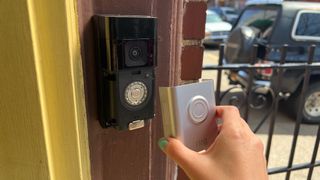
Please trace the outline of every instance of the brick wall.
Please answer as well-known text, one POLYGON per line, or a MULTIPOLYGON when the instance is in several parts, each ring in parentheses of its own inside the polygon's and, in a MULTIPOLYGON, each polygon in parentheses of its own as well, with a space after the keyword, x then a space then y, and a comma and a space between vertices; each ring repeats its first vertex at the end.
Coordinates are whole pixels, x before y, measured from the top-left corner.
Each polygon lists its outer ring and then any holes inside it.
POLYGON ((204 37, 205 33, 205 24, 207 4, 207 0, 185 0, 183 6, 183 13, 182 34, 183 32, 182 38, 183 38, 182 42, 181 61, 181 80, 196 80, 201 78, 201 74, 203 57, 203 53, 204 49, 201 42, 204 37))
MULTIPOLYGON (((202 45, 202 40, 205 35, 205 25, 207 4, 207 0, 184 0, 183 5, 183 9, 182 36, 181 57, 180 55, 181 61, 181 70, 180 79, 183 81, 191 81, 198 80, 201 76, 203 57, 204 48, 202 45)), ((188 178, 184 172, 180 168, 178 171, 178 180, 187 180, 188 178)))

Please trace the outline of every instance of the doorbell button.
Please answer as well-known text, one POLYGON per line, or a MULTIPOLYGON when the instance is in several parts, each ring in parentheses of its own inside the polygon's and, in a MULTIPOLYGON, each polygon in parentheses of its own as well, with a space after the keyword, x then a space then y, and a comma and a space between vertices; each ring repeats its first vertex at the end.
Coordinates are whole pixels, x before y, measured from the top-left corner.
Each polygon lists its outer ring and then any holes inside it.
POLYGON ((125 98, 127 103, 132 106, 137 106, 141 104, 146 100, 147 94, 147 88, 145 84, 141 82, 137 81, 131 83, 126 87, 125 92, 125 98))
POLYGON ((200 123, 204 121, 207 117, 208 116, 209 108, 208 101, 202 96, 196 96, 192 98, 189 104, 189 109, 188 107, 189 115, 194 123, 200 123))

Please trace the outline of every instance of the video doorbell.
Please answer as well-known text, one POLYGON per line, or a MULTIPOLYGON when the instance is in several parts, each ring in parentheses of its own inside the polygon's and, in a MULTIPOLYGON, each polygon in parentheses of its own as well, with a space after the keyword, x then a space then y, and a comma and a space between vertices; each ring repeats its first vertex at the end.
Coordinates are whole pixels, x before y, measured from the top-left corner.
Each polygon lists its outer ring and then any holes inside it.
POLYGON ((157 51, 157 18, 146 16, 119 16, 97 15, 94 18, 97 49, 98 79, 98 98, 100 114, 100 122, 103 127, 108 127, 112 126, 121 130, 132 130, 143 127, 146 121, 154 117, 154 100, 155 76, 154 69, 156 65, 157 51))
POLYGON ((217 125, 214 119, 215 111, 215 102, 213 85, 213 80, 206 80, 200 82, 171 87, 160 87, 159 89, 164 132, 165 137, 174 137, 180 140, 189 148, 196 151, 206 150, 213 142, 217 134, 217 125))

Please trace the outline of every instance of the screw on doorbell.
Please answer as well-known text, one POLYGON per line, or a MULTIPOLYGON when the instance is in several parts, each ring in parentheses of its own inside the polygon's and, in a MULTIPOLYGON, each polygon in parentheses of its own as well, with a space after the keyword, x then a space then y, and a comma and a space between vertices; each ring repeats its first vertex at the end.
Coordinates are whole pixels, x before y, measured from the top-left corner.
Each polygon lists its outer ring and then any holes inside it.
POLYGON ((160 87, 159 90, 164 131, 164 135, 167 137, 172 136, 180 140, 189 148, 196 151, 206 150, 214 140, 217 134, 217 125, 214 119, 215 111, 215 103, 213 85, 213 80, 205 80, 195 83, 187 84, 171 87, 160 87))

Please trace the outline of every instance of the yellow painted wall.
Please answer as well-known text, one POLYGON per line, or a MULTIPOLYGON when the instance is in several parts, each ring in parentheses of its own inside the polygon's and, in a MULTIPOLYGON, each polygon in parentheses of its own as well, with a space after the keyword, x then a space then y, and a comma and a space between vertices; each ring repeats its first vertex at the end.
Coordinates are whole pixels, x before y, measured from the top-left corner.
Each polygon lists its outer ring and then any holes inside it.
POLYGON ((11 0, 9 1, 0 1, 0 180, 31 179, 49 179, 45 139, 43 129, 42 114, 37 81, 35 62, 35 56, 33 50, 30 25, 28 18, 27 1, 11 0))
POLYGON ((8 1, 0 1, 0 126, 0 179, 36 179, 48 179, 67 180, 90 179, 90 169, 85 107, 83 87, 82 66, 79 42, 76 11, 76 4, 74 0, 67 1, 59 0, 55 1, 49 0, 12 0, 8 1))

